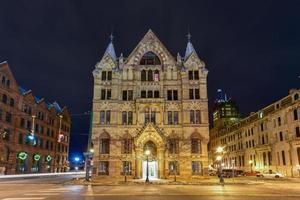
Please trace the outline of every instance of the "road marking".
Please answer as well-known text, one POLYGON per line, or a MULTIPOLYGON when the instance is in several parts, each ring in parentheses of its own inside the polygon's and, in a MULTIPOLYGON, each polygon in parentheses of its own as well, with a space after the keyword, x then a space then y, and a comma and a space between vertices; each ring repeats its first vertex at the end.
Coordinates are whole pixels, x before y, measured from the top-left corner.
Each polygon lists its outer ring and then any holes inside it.
POLYGON ((70 191, 72 189, 62 188, 53 188, 48 190, 59 191, 70 191))
POLYGON ((23 194, 26 196, 47 196, 56 195, 60 195, 60 193, 37 193, 39 194, 35 193, 30 193, 32 194, 29 193, 27 194, 23 194))
POLYGON ((33 197, 29 198, 5 198, 1 200, 39 200, 46 199, 46 197, 38 197, 34 198, 36 197, 33 197))

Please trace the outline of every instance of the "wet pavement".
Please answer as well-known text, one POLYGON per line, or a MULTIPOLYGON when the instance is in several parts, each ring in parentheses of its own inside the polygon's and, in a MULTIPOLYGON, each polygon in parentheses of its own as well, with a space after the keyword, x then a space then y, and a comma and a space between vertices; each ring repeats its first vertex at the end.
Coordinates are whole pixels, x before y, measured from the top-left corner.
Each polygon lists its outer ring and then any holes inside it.
POLYGON ((134 199, 141 200, 160 200, 164 199, 169 200, 218 200, 264 200, 296 200, 300 199, 300 195, 299 182, 293 182, 289 180, 274 181, 270 180, 264 181, 260 184, 244 185, 246 184, 228 184, 223 187, 219 185, 155 185, 151 184, 147 185, 142 184, 136 185, 102 186, 89 186, 64 184, 69 180, 74 178, 77 176, 66 176, 18 180, 4 181, 0 181, 0 200, 71 200, 75 199, 84 200, 92 200, 96 199, 107 200, 105 199, 115 200, 119 199, 126 200, 130 200, 134 199))

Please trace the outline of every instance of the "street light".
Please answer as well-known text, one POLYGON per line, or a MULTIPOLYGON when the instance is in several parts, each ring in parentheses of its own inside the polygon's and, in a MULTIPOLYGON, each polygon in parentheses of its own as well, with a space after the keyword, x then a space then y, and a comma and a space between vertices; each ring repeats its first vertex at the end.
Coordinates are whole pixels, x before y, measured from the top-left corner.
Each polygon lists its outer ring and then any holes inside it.
POLYGON ((149 183, 149 163, 148 165, 149 160, 149 156, 151 153, 151 152, 148 148, 145 152, 146 158, 147 158, 146 173, 146 178, 145 183, 149 183))
POLYGON ((217 146, 216 152, 219 153, 223 153, 224 149, 224 147, 219 146, 218 148, 217 146))
POLYGON ((222 160, 222 156, 217 156, 216 159, 217 161, 221 161, 222 160))

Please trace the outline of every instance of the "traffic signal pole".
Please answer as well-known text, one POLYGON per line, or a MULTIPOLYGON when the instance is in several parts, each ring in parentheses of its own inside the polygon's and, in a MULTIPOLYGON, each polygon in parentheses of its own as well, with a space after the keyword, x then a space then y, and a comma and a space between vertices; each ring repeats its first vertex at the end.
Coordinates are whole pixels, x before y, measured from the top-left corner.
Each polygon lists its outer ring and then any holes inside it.
POLYGON ((93 119, 93 113, 91 110, 90 115, 90 122, 88 138, 87 152, 84 153, 85 157, 85 166, 86 172, 85 179, 86 181, 90 181, 90 170, 92 166, 91 164, 91 160, 93 156, 93 153, 91 149, 91 139, 92 135, 93 119))

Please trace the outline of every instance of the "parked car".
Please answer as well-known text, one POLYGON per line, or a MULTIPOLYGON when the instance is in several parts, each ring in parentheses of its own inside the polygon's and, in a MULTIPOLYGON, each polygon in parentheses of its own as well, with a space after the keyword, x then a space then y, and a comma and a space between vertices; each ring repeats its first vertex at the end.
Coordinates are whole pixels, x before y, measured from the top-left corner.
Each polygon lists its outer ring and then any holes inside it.
MULTIPOLYGON (((223 176, 223 177, 228 178, 234 177, 233 176, 234 174, 233 169, 224 169, 222 170, 223 176)), ((235 175, 236 177, 236 174, 235 175)))
POLYGON ((261 173, 258 171, 254 171, 250 172, 252 171, 248 172, 250 171, 244 173, 245 176, 259 176, 261 173))
POLYGON ((273 178, 282 178, 285 176, 282 174, 277 172, 267 171, 269 172, 264 172, 257 175, 258 177, 273 178))
POLYGON ((245 176, 245 172, 242 170, 234 170, 234 172, 235 176, 239 176, 237 177, 241 176, 245 176))

